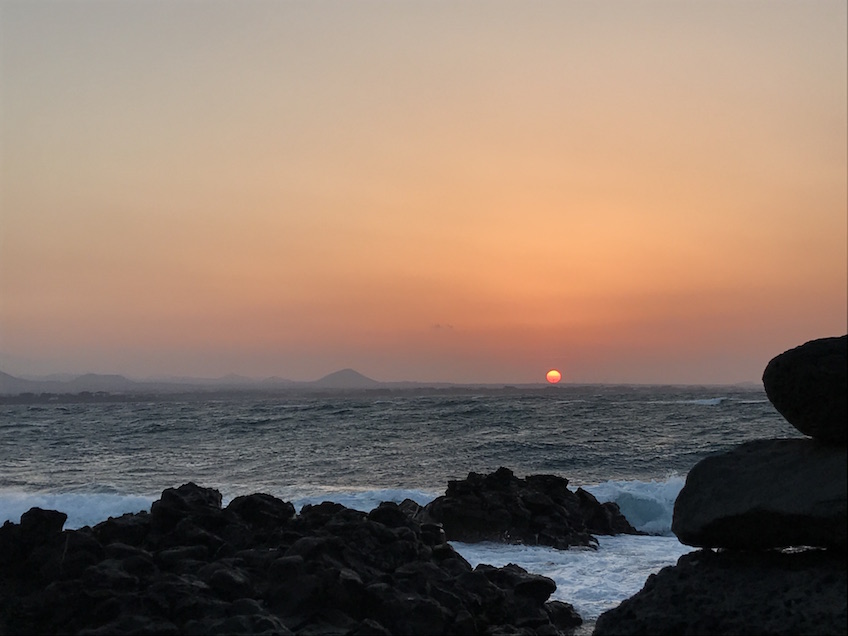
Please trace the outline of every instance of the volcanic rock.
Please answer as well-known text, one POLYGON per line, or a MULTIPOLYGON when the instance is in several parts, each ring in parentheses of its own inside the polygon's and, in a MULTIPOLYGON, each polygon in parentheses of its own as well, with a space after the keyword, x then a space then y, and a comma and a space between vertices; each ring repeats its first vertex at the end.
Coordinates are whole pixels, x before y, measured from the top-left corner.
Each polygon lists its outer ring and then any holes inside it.
POLYGON ((296 515, 291 504, 262 493, 238 498, 222 509, 220 492, 188 483, 179 488, 166 490, 148 514, 126 515, 74 531, 61 531, 64 514, 34 509, 24 515, 21 525, 8 522, 0 528, 0 634, 217 634, 516 634, 553 636, 572 633, 582 621, 569 604, 547 600, 556 587, 553 581, 511 564, 502 568, 481 565, 474 569, 446 542, 435 524, 424 533, 420 525, 394 503, 384 503, 367 514, 334 503, 306 506, 296 515))
POLYGON ((848 506, 848 476, 846 447, 799 439, 758 440, 742 444, 727 452, 706 457, 692 468, 674 506, 672 529, 682 543, 693 546, 756 550, 797 546, 813 546, 845 550, 848 506))
POLYGON ((840 337, 823 338, 811 341, 782 353, 771 360, 766 367, 762 379, 767 396, 778 411, 800 432, 819 440, 845 444, 848 436, 848 335, 840 337))
POLYGON ((560 549, 576 546, 597 547, 597 541, 592 534, 642 534, 628 523, 614 502, 601 504, 589 493, 579 488, 576 493, 568 490, 568 479, 551 475, 532 475, 524 479, 517 478, 509 469, 502 467, 488 475, 471 472, 466 479, 450 481, 445 495, 437 498, 425 506, 415 517, 419 521, 441 524, 448 540, 465 542, 498 541, 508 543, 549 546, 560 549))
POLYGON ((777 551, 759 552, 699 550, 681 557, 676 565, 667 567, 649 577, 641 591, 599 617, 592 636, 664 635, 697 634, 727 635, 752 634, 788 635, 803 634, 819 636, 845 634, 848 627, 846 619, 846 567, 844 559, 835 559, 825 549, 789 553, 777 551))
POLYGON ((34 507, 21 515, 20 529, 22 536, 26 542, 33 546, 42 544, 61 532, 68 515, 61 512, 50 510, 45 510, 38 507, 34 507))

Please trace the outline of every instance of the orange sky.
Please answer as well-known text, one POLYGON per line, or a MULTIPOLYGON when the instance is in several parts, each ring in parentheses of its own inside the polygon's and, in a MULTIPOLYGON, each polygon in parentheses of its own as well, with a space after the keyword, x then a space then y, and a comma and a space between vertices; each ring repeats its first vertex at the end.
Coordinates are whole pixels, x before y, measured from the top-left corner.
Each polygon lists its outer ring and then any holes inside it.
POLYGON ((347 366, 380 380, 540 383, 549 367, 560 368, 566 382, 726 383, 758 380, 769 358, 806 340, 846 333, 848 246, 848 32, 845 1, 502 2, 343 1, 149 2, 0 2, 0 370, 15 374, 66 372, 217 376, 229 373, 310 380, 347 366))

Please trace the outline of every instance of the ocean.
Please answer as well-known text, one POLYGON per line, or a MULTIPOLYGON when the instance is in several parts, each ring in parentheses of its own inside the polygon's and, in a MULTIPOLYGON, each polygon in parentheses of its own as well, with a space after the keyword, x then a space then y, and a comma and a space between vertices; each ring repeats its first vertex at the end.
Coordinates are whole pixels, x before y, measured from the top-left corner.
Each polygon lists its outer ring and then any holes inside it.
POLYGON ((148 510, 164 489, 190 482, 220 490, 226 505, 233 497, 259 492, 271 494, 296 505, 332 501, 367 512, 383 501, 414 500, 422 505, 444 493, 449 481, 507 466, 519 477, 551 473, 569 479, 569 487, 583 486, 602 501, 616 501, 629 522, 650 535, 599 537, 599 549, 554 550, 546 547, 452 543, 472 565, 515 563, 532 572, 552 577, 558 588, 551 598, 571 603, 590 627, 598 616, 640 590, 648 576, 694 549, 680 543, 670 531, 673 505, 689 469, 703 457, 753 439, 801 436, 775 411, 761 388, 710 386, 576 386, 567 384, 541 388, 480 388, 319 393, 238 394, 146 397, 142 399, 75 401, 64 398, 39 403, 0 403, 0 521, 19 522, 22 513, 34 506, 67 512, 66 529, 80 528, 128 512, 148 510))

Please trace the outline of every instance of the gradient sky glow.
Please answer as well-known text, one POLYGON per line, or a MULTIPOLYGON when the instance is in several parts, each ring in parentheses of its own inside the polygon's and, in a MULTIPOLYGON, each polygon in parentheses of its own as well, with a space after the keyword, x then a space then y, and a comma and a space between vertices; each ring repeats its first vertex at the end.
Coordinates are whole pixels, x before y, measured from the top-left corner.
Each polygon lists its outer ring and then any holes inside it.
POLYGON ((231 373, 310 380, 348 366, 379 380, 542 383, 549 368, 561 369, 564 382, 708 383, 758 382, 769 358, 808 340, 848 332, 848 19, 845 0, 572 2, 296 1, 189 2, 0 0, 0 370, 15 374, 66 372, 215 376, 231 373))

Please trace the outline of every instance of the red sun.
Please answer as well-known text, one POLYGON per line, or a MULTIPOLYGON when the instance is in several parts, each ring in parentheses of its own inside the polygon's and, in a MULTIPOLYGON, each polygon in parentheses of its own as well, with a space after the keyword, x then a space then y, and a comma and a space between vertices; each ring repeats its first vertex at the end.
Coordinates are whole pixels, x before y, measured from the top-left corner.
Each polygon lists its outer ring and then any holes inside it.
POLYGON ((559 371, 555 369, 551 369, 551 370, 547 372, 546 377, 547 381, 552 384, 555 384, 561 381, 562 375, 559 371))

